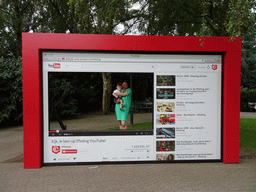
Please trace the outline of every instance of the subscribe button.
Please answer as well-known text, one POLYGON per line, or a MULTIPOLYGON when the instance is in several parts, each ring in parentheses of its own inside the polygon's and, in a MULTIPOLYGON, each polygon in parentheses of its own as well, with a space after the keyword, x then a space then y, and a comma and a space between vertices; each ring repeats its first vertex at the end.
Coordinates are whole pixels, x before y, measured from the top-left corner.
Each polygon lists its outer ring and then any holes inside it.
POLYGON ((76 154, 77 153, 77 149, 63 149, 62 152, 62 154, 76 154))

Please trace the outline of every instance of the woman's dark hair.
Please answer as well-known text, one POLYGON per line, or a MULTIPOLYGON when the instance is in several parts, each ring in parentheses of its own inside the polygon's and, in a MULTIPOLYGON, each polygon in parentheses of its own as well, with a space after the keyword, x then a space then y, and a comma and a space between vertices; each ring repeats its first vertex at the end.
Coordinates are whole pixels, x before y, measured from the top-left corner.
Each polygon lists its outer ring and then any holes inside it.
POLYGON ((127 83, 125 84, 129 85, 127 81, 125 81, 127 80, 123 81, 123 83, 127 83))
POLYGON ((118 85, 116 86, 122 86, 122 83, 120 82, 116 84, 118 85))

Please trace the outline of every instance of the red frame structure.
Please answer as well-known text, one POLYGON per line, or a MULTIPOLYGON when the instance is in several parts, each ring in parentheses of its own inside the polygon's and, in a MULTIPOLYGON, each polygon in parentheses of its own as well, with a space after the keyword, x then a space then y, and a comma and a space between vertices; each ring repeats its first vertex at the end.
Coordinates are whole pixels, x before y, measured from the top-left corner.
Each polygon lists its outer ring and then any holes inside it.
POLYGON ((222 153, 223 163, 239 163, 239 141, 240 119, 240 85, 241 51, 241 38, 236 38, 232 42, 229 37, 204 37, 204 46, 200 47, 201 42, 198 37, 190 36, 183 37, 179 36, 129 36, 107 35, 73 34, 55 34, 33 33, 22 33, 23 42, 22 46, 23 62, 23 126, 24 148, 24 168, 40 168, 42 165, 43 148, 42 121, 42 71, 40 50, 80 50, 111 51, 155 52, 196 53, 220 53, 224 55, 223 75, 222 108, 222 153))

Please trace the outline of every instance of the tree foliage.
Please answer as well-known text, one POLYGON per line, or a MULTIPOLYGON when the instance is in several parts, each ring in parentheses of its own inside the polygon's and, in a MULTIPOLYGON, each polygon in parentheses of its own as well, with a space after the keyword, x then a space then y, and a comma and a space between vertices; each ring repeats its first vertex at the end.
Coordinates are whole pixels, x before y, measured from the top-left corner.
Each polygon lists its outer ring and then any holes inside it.
POLYGON ((228 1, 218 0, 192 0, 188 1, 172 0, 160 0, 156 1, 152 0, 18 0, 2 0, 0 7, 0 57, 8 57, 12 56, 17 57, 21 56, 21 32, 35 32, 64 33, 68 32, 73 33, 108 34, 133 34, 133 31, 148 35, 181 35, 214 36, 243 36, 252 31, 255 27, 256 20, 255 13, 255 0, 232 0, 228 1), (139 5, 137 9, 134 5, 139 5))
POLYGON ((69 0, 34 0, 35 2, 36 9, 38 12, 37 19, 38 17, 39 26, 36 28, 32 28, 33 32, 37 32, 56 33, 64 33, 68 32, 73 33, 78 33, 77 25, 78 19, 77 14, 75 14, 75 11, 74 6, 69 6, 68 4, 69 0))
POLYGON ((256 89, 256 45, 256 30, 249 32, 242 38, 242 51, 241 70, 241 86, 245 88, 245 87, 251 89, 256 89))
POLYGON ((132 10, 132 5, 139 1, 133 0, 77 0, 69 0, 70 10, 75 10, 75 13, 78 17, 78 27, 79 33, 102 34, 113 34, 115 28, 118 24, 122 23, 124 24, 137 16, 138 10, 132 10))
POLYGON ((56 114, 53 112, 56 110, 58 114, 61 118, 65 118, 72 117, 76 116, 77 112, 77 101, 74 97, 75 92, 73 87, 71 83, 67 78, 63 77, 63 73, 59 73, 55 74, 49 73, 49 100, 50 106, 49 104, 50 110, 50 118, 52 119, 56 119, 56 114))
POLYGON ((3 0, 0 9, 0 43, 1 41, 0 47, 1 51, 0 53, 0 57, 15 57, 17 58, 21 56, 22 40, 22 32, 27 32, 32 28, 30 27, 35 27, 36 23, 34 14, 35 12, 35 8, 32 0, 24 0, 20 1, 16 0, 3 0))
POLYGON ((256 13, 255 15, 256 8, 256 4, 255 0, 230 0, 226 18, 225 19, 225 24, 227 32, 228 35, 233 37, 238 36, 243 36, 247 34, 248 32, 252 32, 255 29, 256 25, 256 13))
POLYGON ((21 121, 22 119, 22 61, 20 57, 17 59, 0 59, 0 113, 0 126, 1 126, 7 123, 16 123, 21 121))
MULTIPOLYGON (((242 86, 251 89, 255 89, 256 75, 256 47, 255 40, 256 36, 255 28, 256 18, 255 14, 256 6, 255 0, 191 0, 187 1, 173 0, 62 0, 2 0, 0 4, 0 58, 2 58, 0 62, 1 96, 1 106, 0 123, 10 120, 19 121, 22 116, 21 60, 22 50, 22 32, 73 33, 108 34, 134 34, 157 35, 183 35, 200 36, 202 41, 204 36, 230 36, 233 38, 237 36, 242 36, 242 86)), ((55 82, 58 86, 57 92, 62 99, 70 97, 70 103, 78 106, 71 109, 77 112, 83 111, 84 107, 89 106, 85 103, 79 103, 81 97, 85 97, 89 93, 82 89, 77 88, 72 82, 78 83, 74 76, 71 82, 64 79, 55 82), (71 92, 61 96, 62 91, 64 94, 64 87, 71 92), (72 92, 76 92, 77 97, 72 96, 72 92)), ((108 76, 105 90, 113 89, 110 81, 115 82, 115 77, 108 76)), ((102 88, 97 87, 98 91, 94 90, 95 95, 90 95, 102 101, 102 88)), ((65 107, 61 100, 59 105, 62 107, 63 116, 72 116, 72 112, 63 110, 65 107)), ((102 81, 103 77, 109 75, 104 73, 102 77, 97 77, 102 81)), ((91 102, 88 96, 88 102, 91 102)), ((109 101, 110 98, 104 98, 109 101)), ((134 98, 138 97, 134 94, 134 98)))
MULTIPOLYGON (((71 118, 76 116, 85 114, 91 111, 101 110, 102 107, 104 86, 102 86, 102 77, 101 73, 93 73, 87 72, 85 73, 81 72, 77 73, 71 72, 67 73, 58 72, 56 73, 49 73, 49 101, 51 102, 50 107, 52 109, 52 104, 56 110, 61 118, 71 118)), ((133 94, 132 101, 144 101, 150 98, 152 101, 153 95, 153 74, 146 74, 136 73, 132 74, 122 73, 112 73, 110 82, 113 86, 107 90, 111 100, 109 108, 113 109, 114 103, 112 93, 116 86, 120 82, 127 81, 130 87, 132 85, 133 94)), ((53 109, 50 114, 51 119, 56 119, 53 109)))
POLYGON ((250 9, 255 8, 255 0, 234 0, 230 1, 216 0, 192 0, 188 1, 170 0, 159 0, 157 1, 151 0, 142 1, 142 5, 147 7, 141 16, 138 26, 140 31, 144 34, 151 35, 178 35, 217 36, 240 36, 245 34, 252 29, 256 22, 255 13, 250 9))

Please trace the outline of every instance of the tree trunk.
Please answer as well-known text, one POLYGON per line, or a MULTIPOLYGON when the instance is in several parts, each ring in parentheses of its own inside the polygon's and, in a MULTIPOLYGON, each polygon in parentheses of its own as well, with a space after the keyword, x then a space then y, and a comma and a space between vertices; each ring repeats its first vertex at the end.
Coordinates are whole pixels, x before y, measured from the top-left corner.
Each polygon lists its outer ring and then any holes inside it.
POLYGON ((110 102, 112 90, 111 79, 111 73, 102 73, 103 83, 103 93, 102 110, 102 114, 105 115, 109 114, 110 112, 110 102))

